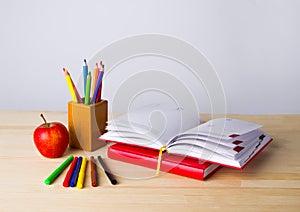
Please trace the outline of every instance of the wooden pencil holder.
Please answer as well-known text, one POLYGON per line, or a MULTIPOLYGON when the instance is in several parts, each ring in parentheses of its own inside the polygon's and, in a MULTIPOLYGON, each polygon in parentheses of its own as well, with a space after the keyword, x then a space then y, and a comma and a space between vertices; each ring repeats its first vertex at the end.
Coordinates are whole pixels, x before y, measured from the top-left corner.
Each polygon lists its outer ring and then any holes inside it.
POLYGON ((68 125, 70 137, 69 143, 70 147, 82 149, 86 151, 93 151, 105 145, 105 142, 97 140, 99 136, 106 132, 105 128, 108 117, 108 103, 105 99, 99 102, 99 103, 88 105, 71 102, 68 102, 68 125))

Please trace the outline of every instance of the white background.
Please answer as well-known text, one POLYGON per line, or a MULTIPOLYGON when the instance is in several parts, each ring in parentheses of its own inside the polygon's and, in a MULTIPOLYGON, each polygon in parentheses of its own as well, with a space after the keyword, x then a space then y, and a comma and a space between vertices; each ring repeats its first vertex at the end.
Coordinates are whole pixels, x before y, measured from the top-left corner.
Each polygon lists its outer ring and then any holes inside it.
POLYGON ((1 28, 0 39, 0 58, 1 62, 0 77, 0 94, 1 98, 0 109, 9 110, 66 110, 70 95, 63 76, 62 67, 69 68, 75 81, 80 78, 82 62, 83 58, 90 58, 97 52, 114 41, 134 35, 149 33, 154 33, 172 36, 187 42, 191 44, 203 53, 214 67, 223 85, 226 97, 228 113, 265 114, 300 113, 300 100, 299 96, 300 84, 300 1, 294 0, 193 0, 105 0, 96 0, 74 1, 54 0, 49 1, 37 0, 0 0, 0 24, 1 28))

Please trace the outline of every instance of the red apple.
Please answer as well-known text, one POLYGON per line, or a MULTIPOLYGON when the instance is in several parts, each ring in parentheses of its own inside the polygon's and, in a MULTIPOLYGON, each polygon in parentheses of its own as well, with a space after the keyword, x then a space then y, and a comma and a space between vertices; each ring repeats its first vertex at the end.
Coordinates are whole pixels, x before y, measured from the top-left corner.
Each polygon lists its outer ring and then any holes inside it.
POLYGON ((44 117, 42 113, 41 116, 43 119, 45 123, 42 124, 35 129, 33 137, 35 145, 38 150, 44 157, 51 158, 55 158, 60 157, 63 155, 67 148, 69 143, 69 134, 67 128, 61 123, 57 122, 53 122, 47 123, 46 119, 44 117))

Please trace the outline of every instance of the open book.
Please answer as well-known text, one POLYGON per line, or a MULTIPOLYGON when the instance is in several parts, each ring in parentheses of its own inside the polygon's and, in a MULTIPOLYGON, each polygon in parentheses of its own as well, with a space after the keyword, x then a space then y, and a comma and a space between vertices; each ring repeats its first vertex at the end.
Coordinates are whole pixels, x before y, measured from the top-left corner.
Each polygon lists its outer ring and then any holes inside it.
POLYGON ((199 117, 192 116, 182 108, 177 108, 165 107, 159 104, 147 106, 109 121, 107 127, 108 132, 98 138, 102 140, 139 146, 143 148, 150 148, 158 150, 164 146, 166 147, 168 152, 171 153, 197 158, 230 167, 241 169, 256 155, 266 146, 270 143, 272 139, 260 129, 260 125, 255 124, 239 120, 228 118, 220 118, 211 120, 205 123, 200 123, 199 117))

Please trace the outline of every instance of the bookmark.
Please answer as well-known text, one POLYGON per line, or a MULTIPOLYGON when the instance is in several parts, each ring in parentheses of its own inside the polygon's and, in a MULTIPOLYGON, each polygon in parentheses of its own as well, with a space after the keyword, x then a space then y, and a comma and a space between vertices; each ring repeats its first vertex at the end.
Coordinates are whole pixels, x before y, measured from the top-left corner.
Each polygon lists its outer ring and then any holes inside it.
POLYGON ((161 161, 162 163, 162 156, 163 152, 167 151, 167 147, 165 146, 164 146, 160 148, 159 153, 158 159, 156 172, 156 176, 158 176, 160 171, 161 161))

